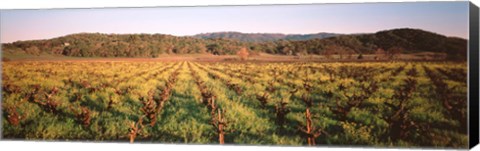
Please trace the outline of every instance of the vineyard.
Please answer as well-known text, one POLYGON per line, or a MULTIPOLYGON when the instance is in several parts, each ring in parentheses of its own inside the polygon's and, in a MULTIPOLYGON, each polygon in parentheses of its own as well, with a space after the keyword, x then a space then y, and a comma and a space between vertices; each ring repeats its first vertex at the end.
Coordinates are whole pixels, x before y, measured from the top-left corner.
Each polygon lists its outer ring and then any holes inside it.
POLYGON ((433 147, 466 148, 468 140, 467 131, 467 63, 399 62, 363 63, 238 63, 218 62, 214 63, 194 62, 32 62, 3 62, 2 77, 2 137, 6 139, 92 141, 150 142, 161 143, 228 144, 267 145, 352 145, 390 147, 433 147))

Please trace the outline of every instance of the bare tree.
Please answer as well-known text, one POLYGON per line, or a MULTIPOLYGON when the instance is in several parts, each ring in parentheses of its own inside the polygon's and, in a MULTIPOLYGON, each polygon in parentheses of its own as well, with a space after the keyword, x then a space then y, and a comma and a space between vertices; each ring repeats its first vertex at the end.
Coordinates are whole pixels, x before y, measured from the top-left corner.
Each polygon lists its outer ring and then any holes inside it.
POLYGON ((248 50, 244 47, 240 49, 237 53, 237 54, 241 59, 242 60, 246 60, 248 58, 249 54, 248 50))

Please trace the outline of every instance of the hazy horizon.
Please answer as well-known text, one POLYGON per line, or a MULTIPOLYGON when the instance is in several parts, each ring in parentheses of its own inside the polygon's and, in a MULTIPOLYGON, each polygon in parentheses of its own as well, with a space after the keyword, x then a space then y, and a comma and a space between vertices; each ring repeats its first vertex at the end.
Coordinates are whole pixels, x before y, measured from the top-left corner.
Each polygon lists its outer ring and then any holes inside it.
POLYGON ((379 31, 402 28, 408 28, 419 29, 447 36, 468 39, 468 2, 428 2, 384 3, 322 4, 300 5, 269 5, 235 6, 188 7, 124 8, 82 9, 52 9, 30 10, 2 10, 0 27, 1 43, 8 43, 18 41, 48 39, 72 34, 83 33, 124 34, 165 34, 177 36, 190 36, 203 33, 226 32, 286 34, 313 34, 322 32, 344 34, 374 33, 379 31))

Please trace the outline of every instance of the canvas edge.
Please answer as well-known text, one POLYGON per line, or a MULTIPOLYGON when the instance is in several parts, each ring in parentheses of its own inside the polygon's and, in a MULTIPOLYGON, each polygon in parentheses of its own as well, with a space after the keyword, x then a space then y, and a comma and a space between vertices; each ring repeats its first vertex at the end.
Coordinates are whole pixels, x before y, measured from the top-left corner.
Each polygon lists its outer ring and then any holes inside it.
POLYGON ((469 112, 468 110, 469 118, 469 130, 468 128, 469 136, 469 147, 470 149, 476 146, 479 142, 479 9, 476 5, 469 1, 469 26, 468 59, 469 65, 468 69, 469 91, 468 95, 469 99, 469 112))

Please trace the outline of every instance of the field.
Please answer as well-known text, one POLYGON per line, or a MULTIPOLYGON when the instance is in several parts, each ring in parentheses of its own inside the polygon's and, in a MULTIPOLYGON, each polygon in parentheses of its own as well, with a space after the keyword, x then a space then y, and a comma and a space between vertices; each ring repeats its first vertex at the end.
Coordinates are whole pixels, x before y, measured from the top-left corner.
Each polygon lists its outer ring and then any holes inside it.
POLYGON ((173 62, 110 62, 20 61, 18 62, 3 62, 2 77, 2 137, 6 139, 51 140, 73 140, 168 143, 271 145, 340 145, 427 147, 466 148, 468 140, 467 135, 467 63, 419 62, 305 63, 298 62, 282 63, 245 63, 181 61, 173 62))

